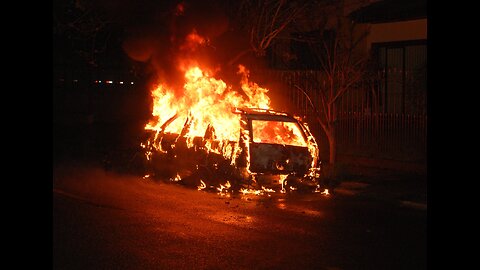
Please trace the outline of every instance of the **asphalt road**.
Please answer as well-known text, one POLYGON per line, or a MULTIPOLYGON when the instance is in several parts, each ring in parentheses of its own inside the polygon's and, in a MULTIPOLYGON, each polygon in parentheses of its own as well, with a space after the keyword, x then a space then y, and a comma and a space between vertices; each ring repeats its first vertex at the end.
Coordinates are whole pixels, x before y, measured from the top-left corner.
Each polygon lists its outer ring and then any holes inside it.
POLYGON ((101 169, 67 166, 54 169, 53 190, 53 269, 427 269, 427 210, 420 210, 362 196, 336 194, 328 196, 318 194, 274 194, 270 196, 240 195, 223 195, 186 188, 179 185, 108 172, 101 169))

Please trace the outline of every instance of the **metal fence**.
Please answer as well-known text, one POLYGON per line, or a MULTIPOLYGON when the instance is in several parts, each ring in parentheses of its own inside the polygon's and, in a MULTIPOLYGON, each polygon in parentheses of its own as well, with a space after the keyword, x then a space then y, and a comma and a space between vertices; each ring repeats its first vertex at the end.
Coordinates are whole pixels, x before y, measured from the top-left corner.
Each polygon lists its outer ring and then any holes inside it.
MULTIPOLYGON (((425 163, 426 157, 427 116, 426 111, 426 95, 420 95, 421 102, 415 100, 407 104, 402 108, 415 108, 409 111, 400 112, 389 110, 385 104, 394 104, 398 102, 405 102, 405 98, 400 95, 386 95, 384 86, 382 88, 383 78, 380 72, 377 80, 366 81, 359 84, 344 95, 337 103, 336 135, 337 141, 337 154, 342 155, 387 159, 425 163), (395 100, 402 97, 402 101, 395 100)), ((281 91, 291 105, 290 110, 306 118, 314 134, 320 139, 323 150, 323 155, 328 155, 328 146, 323 130, 315 118, 315 112, 306 96, 298 87, 302 88, 310 98, 315 106, 320 110, 321 106, 318 85, 321 80, 321 74, 317 71, 265 71, 260 75, 281 83, 281 91)))

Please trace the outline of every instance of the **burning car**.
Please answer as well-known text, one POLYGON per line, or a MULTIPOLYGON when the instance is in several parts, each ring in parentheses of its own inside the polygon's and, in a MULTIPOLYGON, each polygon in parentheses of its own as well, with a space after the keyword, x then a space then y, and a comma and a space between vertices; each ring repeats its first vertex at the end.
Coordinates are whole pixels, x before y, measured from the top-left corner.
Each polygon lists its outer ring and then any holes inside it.
POLYGON ((191 66, 184 69, 184 85, 173 88, 162 81, 152 87, 152 117, 145 126, 147 137, 141 144, 149 171, 148 175, 154 175, 162 179, 170 179, 203 189, 205 188, 222 189, 226 187, 239 190, 268 190, 279 189, 284 192, 294 189, 318 189, 320 177, 320 166, 318 146, 307 125, 298 117, 272 109, 268 90, 249 80, 249 70, 240 64, 237 73, 241 78, 237 86, 230 85, 215 76, 213 72, 203 69, 198 66, 191 66))
POLYGON ((228 116, 232 125, 229 138, 217 134, 216 123, 209 123, 202 134, 196 134, 192 135, 190 131, 197 122, 194 114, 176 114, 164 122, 158 130, 148 130, 149 134, 148 138, 142 145, 151 172, 160 177, 182 182, 188 185, 200 186, 204 188, 216 188, 226 183, 236 189, 246 188, 259 190, 263 189, 287 191, 296 189, 305 190, 316 190, 320 185, 320 166, 318 145, 309 130, 308 126, 298 118, 287 113, 267 109, 251 108, 234 108, 228 116))

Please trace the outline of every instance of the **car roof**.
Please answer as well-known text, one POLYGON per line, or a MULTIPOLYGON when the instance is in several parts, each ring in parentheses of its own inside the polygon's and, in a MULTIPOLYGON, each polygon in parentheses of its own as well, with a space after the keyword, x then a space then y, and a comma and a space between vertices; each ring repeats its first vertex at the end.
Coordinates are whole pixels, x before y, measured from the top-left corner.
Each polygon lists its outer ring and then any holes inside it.
POLYGON ((297 122, 297 119, 293 116, 292 115, 285 112, 267 109, 255 108, 234 108, 233 113, 246 115, 245 116, 249 119, 262 120, 271 120, 280 121, 293 122, 297 122))
POLYGON ((256 116, 254 115, 263 116, 281 116, 289 118, 295 119, 292 115, 286 112, 279 111, 267 109, 257 108, 238 108, 238 107, 233 109, 233 113, 240 114, 245 114, 249 116, 256 116))

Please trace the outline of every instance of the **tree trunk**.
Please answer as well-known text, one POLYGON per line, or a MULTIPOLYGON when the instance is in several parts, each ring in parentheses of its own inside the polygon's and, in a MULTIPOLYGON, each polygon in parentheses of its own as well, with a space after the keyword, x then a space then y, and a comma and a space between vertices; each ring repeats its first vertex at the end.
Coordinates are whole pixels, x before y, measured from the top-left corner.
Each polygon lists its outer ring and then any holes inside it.
POLYGON ((227 65, 231 66, 232 65, 233 65, 241 58, 250 52, 254 51, 253 49, 249 48, 250 49, 246 49, 240 52, 234 57, 229 61, 228 61, 227 65))
POLYGON ((328 171, 328 178, 336 179, 336 159, 337 149, 336 140, 335 127, 332 125, 329 130, 330 131, 326 132, 327 137, 329 145, 329 163, 327 171, 328 171))
MULTIPOLYGON (((335 135, 333 134, 329 139, 329 149, 330 147, 329 163, 331 164, 332 168, 332 177, 335 178, 336 176, 336 160, 337 148, 335 135)), ((332 133, 334 133, 333 131, 332 133)))

